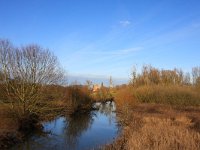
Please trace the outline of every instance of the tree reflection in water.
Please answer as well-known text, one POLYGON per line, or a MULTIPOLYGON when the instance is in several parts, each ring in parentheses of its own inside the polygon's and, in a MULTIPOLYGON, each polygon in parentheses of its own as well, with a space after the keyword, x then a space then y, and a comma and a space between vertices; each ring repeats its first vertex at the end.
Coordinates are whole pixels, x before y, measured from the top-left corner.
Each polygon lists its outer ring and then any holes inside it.
MULTIPOLYGON (((94 117, 96 114, 96 113, 92 111, 93 112, 89 112, 82 114, 84 113, 78 113, 67 117, 68 123, 67 121, 66 130, 66 142, 68 146, 69 149, 76 149, 76 147, 78 144, 79 139, 82 134, 90 128, 93 122, 94 118, 94 117)), ((112 117, 114 116, 113 113, 116 109, 115 103, 111 101, 108 102, 100 104, 98 109, 100 113, 105 115, 107 116, 109 120, 109 124, 111 124, 113 118, 112 117)))
POLYGON ((68 148, 71 149, 76 149, 76 147, 78 144, 78 140, 81 135, 91 127, 93 121, 93 117, 94 113, 92 112, 88 112, 86 113, 78 113, 73 115, 67 116, 67 121, 68 119, 66 126, 66 134, 65 132, 66 138, 66 143, 68 148))
POLYGON ((105 103, 101 103, 97 104, 98 108, 97 110, 85 113, 77 113, 73 115, 61 117, 58 117, 51 121, 43 123, 44 129, 44 134, 38 133, 40 134, 34 133, 34 135, 29 137, 25 142, 20 144, 13 148, 13 150, 19 149, 24 150, 42 150, 46 149, 51 150, 61 149, 68 150, 77 150, 90 149, 98 145, 104 144, 113 139, 117 134, 118 129, 115 118, 115 106, 114 102, 107 102, 105 103))
POLYGON ((109 123, 110 125, 113 119, 113 117, 114 117, 116 116, 112 114, 115 113, 116 107, 115 103, 112 101, 108 101, 104 103, 100 103, 94 104, 94 107, 99 110, 100 113, 103 114, 108 117, 109 121, 109 123))

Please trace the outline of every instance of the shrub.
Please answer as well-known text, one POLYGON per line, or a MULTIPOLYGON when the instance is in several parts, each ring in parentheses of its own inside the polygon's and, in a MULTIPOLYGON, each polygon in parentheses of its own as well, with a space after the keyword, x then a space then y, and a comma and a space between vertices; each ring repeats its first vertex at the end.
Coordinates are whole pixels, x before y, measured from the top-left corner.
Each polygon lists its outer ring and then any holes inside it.
POLYGON ((135 90, 129 86, 128 86, 126 87, 125 87, 116 91, 116 94, 114 96, 115 101, 118 107, 123 106, 133 105, 137 103, 137 101, 133 91, 135 90))
POLYGON ((193 88, 188 86, 183 86, 173 85, 169 86, 155 85, 153 86, 141 86, 137 88, 134 90, 134 94, 137 99, 139 102, 152 103, 158 103, 174 105, 181 106, 186 106, 190 105, 195 106, 199 106, 200 104, 200 95, 198 91, 193 88))

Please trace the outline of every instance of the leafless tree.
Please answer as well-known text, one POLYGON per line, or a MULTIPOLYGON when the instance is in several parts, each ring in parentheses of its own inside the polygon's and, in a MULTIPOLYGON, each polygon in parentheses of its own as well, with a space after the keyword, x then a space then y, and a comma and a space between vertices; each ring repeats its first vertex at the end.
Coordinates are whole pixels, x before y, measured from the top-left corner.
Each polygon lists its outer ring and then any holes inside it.
POLYGON ((89 90, 91 90, 93 88, 93 84, 92 81, 88 80, 86 80, 86 84, 89 90))
POLYGON ((200 82, 198 82, 200 77, 200 67, 195 67, 193 68, 192 69, 193 83, 195 85, 196 85, 200 82))
POLYGON ((130 84, 132 84, 134 86, 136 83, 137 77, 137 73, 136 66, 133 66, 133 68, 131 74, 131 80, 130 84))
POLYGON ((24 113, 22 114, 31 113, 36 113, 39 111, 37 106, 40 100, 41 90, 43 86, 51 84, 60 84, 64 76, 63 72, 59 65, 57 58, 47 49, 44 49, 37 45, 30 45, 18 48, 13 47, 11 43, 7 40, 0 40, 0 72, 2 72, 2 84, 4 88, 4 93, 9 99, 11 106, 12 110, 17 110, 18 113, 24 113))
POLYGON ((184 84, 189 85, 191 84, 191 77, 189 72, 187 72, 184 77, 184 84))

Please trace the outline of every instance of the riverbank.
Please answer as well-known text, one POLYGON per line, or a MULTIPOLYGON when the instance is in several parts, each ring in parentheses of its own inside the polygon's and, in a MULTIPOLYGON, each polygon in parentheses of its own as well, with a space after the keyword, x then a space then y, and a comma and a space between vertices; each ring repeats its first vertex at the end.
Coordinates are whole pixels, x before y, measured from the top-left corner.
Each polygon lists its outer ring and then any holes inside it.
POLYGON ((27 149, 28 146, 30 150, 31 149, 36 149, 40 150, 47 149, 70 149, 68 150, 75 149, 73 150, 91 149, 96 147, 100 145, 103 145, 108 142, 112 142, 115 137, 116 139, 118 132, 118 127, 116 121, 115 105, 109 103, 103 104, 102 108, 82 113, 75 113, 70 115, 66 115, 58 116, 51 120, 42 122, 43 128, 42 133, 38 132, 33 132, 31 136, 27 137, 25 141, 14 146, 13 149, 27 149))
POLYGON ((0 120, 1 118, 0 125, 0 148, 1 150, 6 149, 8 149, 14 145, 15 145, 24 141, 27 136, 33 132, 33 130, 40 130, 42 129, 41 122, 44 121, 50 120, 56 117, 57 116, 65 113, 63 104, 55 103, 51 102, 42 109, 36 121, 37 123, 28 122, 27 120, 24 120, 25 124, 27 123, 27 127, 28 128, 28 124, 31 124, 35 127, 30 128, 30 129, 25 129, 21 130, 20 127, 19 120, 13 117, 13 115, 10 110, 5 104, 1 104, 0 107, 0 120))
POLYGON ((25 125, 22 130, 21 128, 20 130, 20 124, 18 119, 14 119, 14 118, 8 107, 4 104, 5 105, 0 104, 0 120, 1 118, 0 125, 0 149, 8 149, 13 146, 20 143, 24 142, 30 134, 34 133, 35 131, 39 131, 41 132, 43 128, 42 123, 42 122, 46 122, 54 120, 56 117, 61 116, 68 116, 70 117, 75 115, 78 116, 82 116, 89 113, 90 111, 94 110, 92 107, 92 103, 90 107, 86 105, 83 107, 79 108, 79 111, 71 106, 66 104, 66 102, 61 100, 56 100, 58 101, 50 101, 47 103, 41 105, 41 108, 39 113, 38 114, 37 119, 35 123, 29 121, 32 121, 30 117, 22 119, 25 125), (29 125, 33 126, 29 129, 29 125))
MULTIPOLYGON (((189 149, 191 148, 195 150, 200 148, 200 107, 193 106, 183 107, 174 106, 159 104, 137 104, 128 108, 124 107, 117 110, 117 119, 119 123, 122 127, 122 132, 111 145, 106 145, 103 149, 107 150, 136 149, 148 149, 146 148, 155 149, 189 149)), ((21 142, 23 142, 25 135, 18 131, 18 125, 9 115, 8 111, 4 108, 0 109, 0 118, 1 116, 0 129, 1 136, 0 139, 1 142, 0 147, 2 149, 7 149, 11 146, 21 142)), ((42 117, 41 116, 40 121, 45 121, 50 120, 54 118, 59 115, 66 113, 66 112, 61 104, 56 106, 52 104, 52 109, 44 109, 42 117), (54 109, 56 111, 51 111, 54 109)))
POLYGON ((123 109, 118 112, 118 119, 123 128, 121 135, 110 145, 106 145, 103 149, 108 150, 120 150, 124 149, 128 150, 133 149, 141 150, 146 149, 160 149, 164 150, 171 149, 191 149, 196 150, 200 149, 200 107, 173 107, 168 105, 154 104, 139 104, 135 106, 127 109, 123 109))
POLYGON ((6 149, 10 147, 10 145, 13 145, 21 141, 21 134, 17 131, 18 127, 18 124, 16 124, 15 120, 11 117, 9 113, 7 108, 5 106, 1 105, 0 106, 0 119, 1 117, 0 126, 0 149, 6 149))

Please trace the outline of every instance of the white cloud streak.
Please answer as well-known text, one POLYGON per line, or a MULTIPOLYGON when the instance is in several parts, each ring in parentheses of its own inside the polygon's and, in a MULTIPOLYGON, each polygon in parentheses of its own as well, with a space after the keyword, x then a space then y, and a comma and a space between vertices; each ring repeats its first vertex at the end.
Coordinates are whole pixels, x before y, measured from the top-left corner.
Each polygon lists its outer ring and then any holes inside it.
POLYGON ((114 56, 117 55, 129 55, 137 51, 139 51, 143 49, 143 47, 135 47, 131 48, 123 49, 108 51, 83 51, 78 54, 84 54, 99 55, 114 56))
POLYGON ((124 27, 126 27, 130 25, 132 23, 128 20, 124 20, 119 22, 121 26, 122 25, 124 27))

